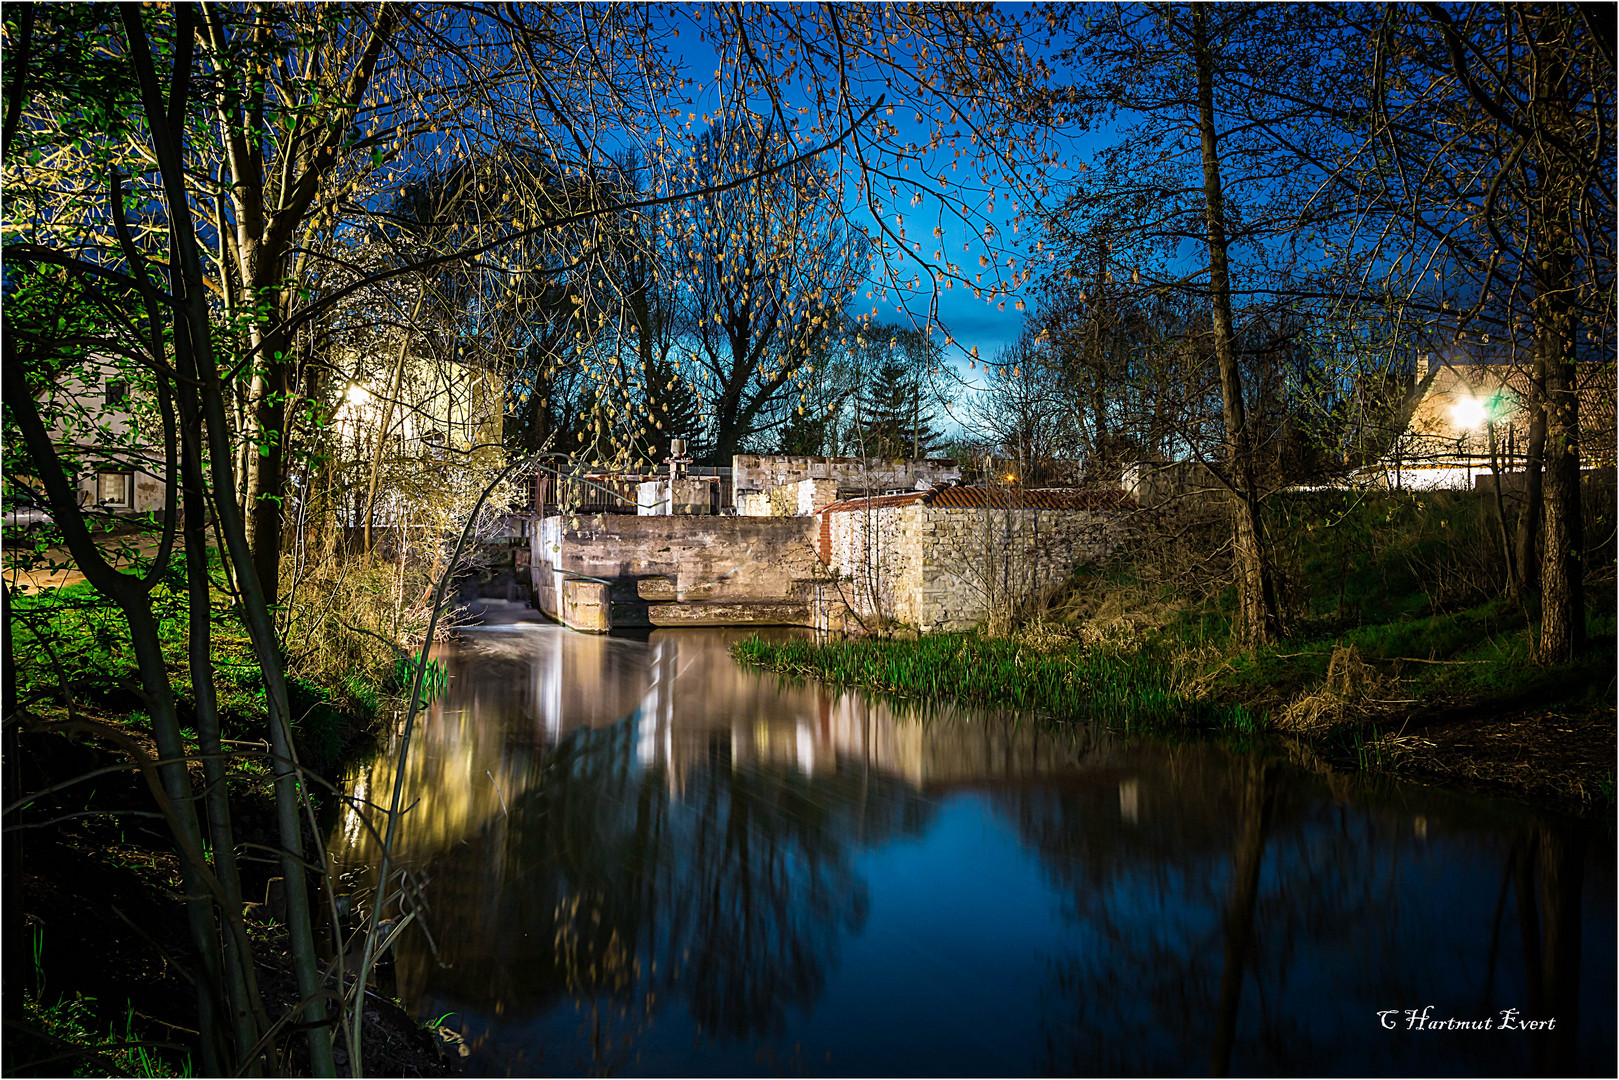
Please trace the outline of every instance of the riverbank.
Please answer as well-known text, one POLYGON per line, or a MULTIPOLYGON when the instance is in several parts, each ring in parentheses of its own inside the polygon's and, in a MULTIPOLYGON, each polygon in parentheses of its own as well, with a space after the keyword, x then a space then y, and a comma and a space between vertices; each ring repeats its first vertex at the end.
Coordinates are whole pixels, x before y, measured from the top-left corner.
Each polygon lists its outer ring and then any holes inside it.
MULTIPOLYGON (((102 735, 72 738, 43 724, 13 733, 12 747, 23 762, 22 788, 38 792, 94 773, 94 780, 39 797, 28 805, 21 842, 8 846, 6 865, 6 1076, 182 1076, 195 1074, 196 998, 188 973, 192 959, 177 858, 144 781, 108 739, 127 739, 155 757, 155 747, 138 727, 89 704, 79 716, 102 735)), ((254 854, 274 847, 274 800, 267 781, 253 782, 255 762, 243 758, 233 800, 233 823, 240 846, 243 890, 250 899, 248 924, 260 993, 270 1017, 286 1015, 299 1003, 286 929, 277 908, 275 860, 254 854)), ((452 1076, 461 1070, 455 1048, 409 1017, 396 1001, 375 994, 365 1017, 366 1066, 377 1075, 452 1076)), ((285 1075, 309 1075, 304 1040, 292 1038, 281 1066, 285 1075)))
MULTIPOLYGON (((124 621, 89 585, 81 582, 10 594, 8 721, 6 729, 5 1070, 8 1075, 187 1075, 196 1068, 197 1000, 188 975, 194 964, 174 841, 144 777, 132 760, 157 758, 124 621)), ((260 993, 270 1017, 285 1016, 299 1003, 279 890, 278 836, 268 752, 263 676, 227 593, 214 593, 210 678, 225 744, 231 820, 260 993)), ((349 764, 372 753, 378 735, 400 704, 397 671, 385 643, 355 633, 348 641, 313 627, 294 611, 288 677, 298 758, 310 771, 310 814, 304 825, 304 849, 313 853, 332 826, 338 804, 328 795, 349 764)), ((412 1020, 396 1003, 379 995, 366 1011, 366 1068, 390 1075, 453 1075, 461 1066, 454 1048, 412 1020)), ((186 598, 176 573, 157 585, 154 612, 189 754, 199 749, 190 719, 196 695, 188 663, 186 598)), ((283 1034, 283 1072, 308 1074, 304 1039, 283 1034)), ((200 761, 188 763, 194 791, 207 785, 200 761)), ((341 614, 357 621, 360 604, 349 603, 341 614)), ((368 588, 362 574, 349 581, 368 588)))
POLYGON ((926 697, 1034 710, 1056 723, 1091 721, 1134 733, 1221 737, 1265 735, 1286 741, 1289 754, 1332 769, 1377 773, 1524 801, 1583 816, 1612 815, 1615 795, 1615 640, 1613 615, 1591 618, 1591 647, 1571 664, 1542 669, 1529 662, 1530 629, 1521 612, 1503 602, 1441 616, 1363 627, 1344 633, 1303 637, 1245 655, 1185 624, 1119 641, 1086 641, 1075 629, 1045 623, 1008 638, 963 634, 825 642, 738 642, 732 653, 741 661, 781 672, 903 697, 926 697))

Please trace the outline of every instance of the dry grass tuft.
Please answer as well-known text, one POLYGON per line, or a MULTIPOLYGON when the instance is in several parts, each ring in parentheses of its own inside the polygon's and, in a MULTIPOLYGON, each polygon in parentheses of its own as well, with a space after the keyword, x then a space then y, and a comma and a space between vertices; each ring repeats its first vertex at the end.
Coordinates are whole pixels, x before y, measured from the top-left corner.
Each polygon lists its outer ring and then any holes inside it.
POLYGON ((1274 724, 1281 730, 1297 734, 1317 733, 1347 722, 1362 720, 1381 712, 1394 681, 1382 675, 1363 659, 1357 647, 1351 644, 1334 646, 1325 678, 1314 690, 1298 696, 1279 713, 1274 724))

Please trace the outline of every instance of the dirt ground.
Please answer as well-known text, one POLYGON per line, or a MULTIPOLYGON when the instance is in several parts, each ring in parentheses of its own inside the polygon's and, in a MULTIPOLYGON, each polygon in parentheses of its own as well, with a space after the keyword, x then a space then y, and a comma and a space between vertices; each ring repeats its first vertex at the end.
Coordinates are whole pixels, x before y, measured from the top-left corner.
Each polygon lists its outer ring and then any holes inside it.
MULTIPOLYGON (((34 554, 8 545, 0 553, 0 572, 8 585, 22 592, 36 592, 48 588, 59 588, 85 581, 85 577, 65 548, 47 548, 38 561, 38 568, 27 570, 21 568, 22 562, 35 563, 34 554)), ((150 558, 159 549, 159 537, 123 532, 97 537, 98 547, 113 557, 115 567, 122 564, 111 554, 131 544, 141 557, 150 558)))
POLYGON ((1445 717, 1406 731, 1410 745, 1395 749, 1395 773, 1410 778, 1466 788, 1480 793, 1529 801, 1579 815, 1613 812, 1616 752, 1615 710, 1610 706, 1567 711, 1519 712, 1495 716, 1465 715, 1445 717))

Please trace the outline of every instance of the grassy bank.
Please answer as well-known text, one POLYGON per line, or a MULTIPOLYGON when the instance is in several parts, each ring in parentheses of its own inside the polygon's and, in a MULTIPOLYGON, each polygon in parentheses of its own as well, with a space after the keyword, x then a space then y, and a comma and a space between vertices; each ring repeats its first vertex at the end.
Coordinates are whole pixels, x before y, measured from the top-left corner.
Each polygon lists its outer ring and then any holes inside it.
POLYGON ((1048 631, 1043 635, 998 638, 971 634, 936 634, 901 640, 869 640, 816 643, 804 641, 766 642, 753 637, 736 643, 732 653, 740 660, 789 674, 867 688, 888 695, 944 698, 974 705, 1034 710, 1056 719, 1088 719, 1136 730, 1185 725, 1217 730, 1252 731, 1257 721, 1243 703, 1192 699, 1179 690, 1185 658, 1166 641, 1145 642, 1133 650, 1080 648, 1048 631))
MULTIPOLYGON (((390 564, 357 567, 306 583, 279 619, 283 661, 300 760, 318 771, 329 771, 361 747, 373 731, 378 715, 402 693, 397 648, 419 638, 426 618, 412 609, 402 618, 393 597, 404 592, 390 564)), ((12 595, 10 606, 19 705, 36 717, 59 718, 80 707, 141 722, 136 661, 122 613, 84 581, 62 587, 12 595)), ((239 613, 228 594, 215 589, 210 602, 210 651, 222 736, 245 743, 265 740, 267 710, 263 675, 239 613)), ((153 606, 166 665, 183 714, 191 710, 195 695, 188 651, 189 616, 183 556, 176 556, 165 578, 153 590, 153 606)), ((216 555, 211 576, 223 580, 216 555)))
MULTIPOLYGON (((197 1000, 185 973, 192 960, 174 841, 121 740, 156 758, 126 622, 89 584, 10 595, 11 647, 19 720, 7 727, 7 801, 22 804, 7 817, 7 953, 4 986, 10 1006, 4 1070, 13 1075, 184 1075, 190 1069, 197 1000)), ((376 631, 390 631, 388 600, 402 594, 395 570, 353 566, 342 580, 305 589, 311 604, 284 612, 282 636, 298 758, 318 776, 334 782, 347 762, 370 751, 380 723, 393 715, 401 690, 394 650, 376 631)), ((245 898, 268 903, 279 838, 264 740, 268 737, 264 677, 229 594, 216 590, 210 604, 212 679, 226 747, 232 822, 245 898)), ((189 614, 182 567, 175 567, 154 593, 160 639, 183 725, 194 710, 195 690, 188 654, 189 614)), ((368 1039, 368 1065, 405 1074, 442 1072, 439 1050, 401 1010, 379 1003, 368 1039)), ((284 924, 270 918, 250 924, 260 988, 273 1016, 298 1003, 284 924)), ((337 809, 317 781, 309 785, 319 823, 305 823, 306 851, 337 809)), ((302 1039, 290 1039, 292 1074, 301 1070, 302 1039)), ((192 783, 201 788, 201 766, 192 767, 192 783)), ((181 733, 195 751, 193 729, 181 733)))
POLYGON ((1029 709, 1055 722, 1091 721, 1138 733, 1282 734, 1339 767, 1388 772, 1522 798, 1581 813, 1614 805, 1613 708, 1615 657, 1612 617, 1593 621, 1593 647, 1572 664, 1543 668, 1530 664, 1527 627, 1492 605, 1429 620, 1288 642, 1250 654, 1221 650, 1177 634, 1153 635, 1127 651, 1102 648, 1051 633, 994 638, 971 634, 928 635, 908 640, 737 642, 732 651, 741 661, 777 671, 897 696, 945 699, 970 705, 1029 709))
MULTIPOLYGON (((1611 811, 1614 798, 1615 601, 1612 563, 1596 560, 1587 593, 1589 648, 1573 662, 1550 668, 1532 663, 1535 608, 1502 595, 1504 568, 1486 501, 1470 494, 1357 494, 1323 492, 1277 500, 1270 513, 1290 606, 1287 640, 1249 653, 1230 642, 1234 595, 1208 552, 1173 548, 1150 537, 1106 566, 1087 568, 1008 637, 942 634, 820 643, 743 641, 734 648, 738 659, 774 670, 895 695, 1030 709, 1056 722, 1095 721, 1137 732, 1276 733, 1336 767, 1382 771, 1536 801, 1576 812, 1611 811)), ((1594 508, 1597 526, 1612 509, 1594 508)))

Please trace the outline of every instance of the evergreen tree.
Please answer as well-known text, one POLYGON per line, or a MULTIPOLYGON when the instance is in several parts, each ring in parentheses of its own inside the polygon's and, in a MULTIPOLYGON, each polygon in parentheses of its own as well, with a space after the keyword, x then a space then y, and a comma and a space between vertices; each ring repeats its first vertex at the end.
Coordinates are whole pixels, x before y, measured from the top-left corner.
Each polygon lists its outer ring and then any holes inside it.
POLYGON ((705 453, 702 444, 703 424, 698 401, 688 381, 667 355, 654 354, 648 361, 645 375, 646 413, 648 418, 644 431, 644 443, 654 463, 660 463, 669 456, 671 438, 684 437, 688 440, 687 456, 697 459, 705 453))
POLYGON ((892 354, 877 367, 871 382, 859 400, 859 432, 860 452, 867 456, 897 458, 926 458, 934 453, 940 440, 938 435, 932 428, 933 414, 925 409, 924 394, 917 372, 902 359, 892 354))

